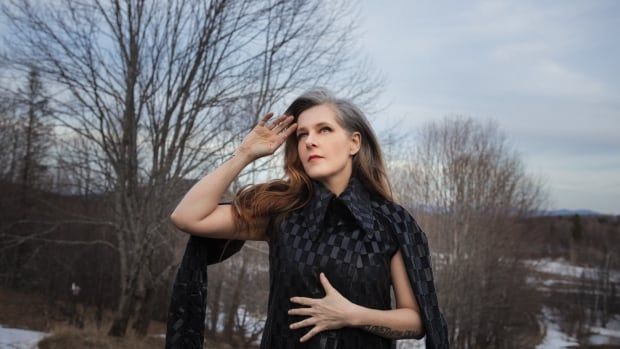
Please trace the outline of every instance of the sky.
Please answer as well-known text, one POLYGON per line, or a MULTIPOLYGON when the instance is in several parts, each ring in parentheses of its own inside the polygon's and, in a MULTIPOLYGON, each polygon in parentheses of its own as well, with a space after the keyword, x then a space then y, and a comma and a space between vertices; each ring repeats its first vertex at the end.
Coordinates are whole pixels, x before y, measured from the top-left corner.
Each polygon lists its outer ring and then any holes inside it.
MULTIPOLYGON (((427 122, 457 114, 483 120, 494 119, 520 154, 529 173, 543 180, 549 195, 548 209, 590 209, 601 213, 620 214, 620 15, 620 0, 572 0, 440 1, 393 0, 389 1, 359 0, 359 41, 366 56, 385 78, 386 84, 378 105, 387 106, 378 117, 371 117, 377 130, 399 120, 400 127, 414 131, 427 122)), ((0 32, 5 32, 4 23, 0 23, 0 32)))
POLYGON ((403 120, 403 126, 414 130, 427 122, 457 114, 483 120, 494 119, 519 153, 529 173, 542 179, 549 194, 549 209, 590 209, 601 213, 620 214, 620 15, 620 1, 576 1, 572 0, 554 1, 379 1, 363 0, 360 4, 360 39, 365 54, 387 80, 380 102, 387 105, 380 118, 374 118, 377 130, 394 119, 403 120))

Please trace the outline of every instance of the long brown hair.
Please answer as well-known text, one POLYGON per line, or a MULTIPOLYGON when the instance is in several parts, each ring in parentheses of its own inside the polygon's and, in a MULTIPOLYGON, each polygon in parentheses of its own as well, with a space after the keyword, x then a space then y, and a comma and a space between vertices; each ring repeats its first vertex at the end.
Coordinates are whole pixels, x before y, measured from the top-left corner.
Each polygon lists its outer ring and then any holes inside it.
MULTIPOLYGON (((298 144, 297 138, 293 133, 285 142, 284 170, 285 174, 284 179, 276 179, 263 183, 246 185, 238 190, 233 200, 235 216, 235 223, 238 229, 248 229, 251 225, 254 217, 261 217, 272 215, 278 218, 284 217, 286 213, 304 206, 310 201, 313 188, 312 180, 306 173, 300 160, 297 148, 298 144)), ((350 134, 357 131, 361 134, 361 148, 353 157, 352 176, 357 176, 369 191, 389 201, 393 201, 393 196, 379 143, 367 119, 361 110, 350 101, 336 97, 324 88, 316 88, 307 91, 293 101, 284 113, 288 115, 292 115, 295 123, 302 112, 315 106, 326 104, 333 108, 336 113, 336 121, 350 134)))

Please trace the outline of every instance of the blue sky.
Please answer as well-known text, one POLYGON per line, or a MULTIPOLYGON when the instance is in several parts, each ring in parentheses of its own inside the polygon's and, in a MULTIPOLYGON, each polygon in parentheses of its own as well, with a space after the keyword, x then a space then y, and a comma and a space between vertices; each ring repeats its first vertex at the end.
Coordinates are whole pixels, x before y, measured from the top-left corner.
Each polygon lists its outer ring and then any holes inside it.
POLYGON ((510 142, 521 154, 529 173, 543 178, 550 194, 549 208, 592 209, 600 212, 620 214, 620 38, 620 1, 394 1, 384 2, 365 0, 361 2, 360 37, 365 53, 386 78, 387 83, 381 102, 388 106, 379 118, 373 118, 378 129, 392 119, 403 119, 413 131, 425 122, 457 114, 483 119, 494 118, 506 133, 510 142))

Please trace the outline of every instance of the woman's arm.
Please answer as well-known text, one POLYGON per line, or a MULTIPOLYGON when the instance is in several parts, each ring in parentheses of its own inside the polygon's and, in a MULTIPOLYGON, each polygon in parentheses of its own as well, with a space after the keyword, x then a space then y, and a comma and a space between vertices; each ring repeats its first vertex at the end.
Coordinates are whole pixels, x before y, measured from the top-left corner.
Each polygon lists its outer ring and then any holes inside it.
POLYGON ((353 313, 350 326, 354 327, 358 327, 380 336, 393 339, 399 339, 410 338, 419 339, 424 336, 424 332, 419 313, 411 309, 403 308, 388 310, 381 310, 368 308, 358 305, 353 313))
POLYGON ((303 343, 318 333, 325 330, 341 328, 347 326, 360 328, 381 336, 394 339, 411 338, 420 339, 426 334, 422 321, 418 304, 414 295, 400 250, 394 254, 391 260, 391 275, 396 301, 396 309, 387 310, 373 309, 354 304, 339 293, 330 283, 324 273, 320 273, 320 281, 324 288, 326 293, 325 297, 317 299, 305 297, 291 297, 292 302, 308 306, 301 308, 293 308, 288 311, 288 315, 305 315, 309 317, 291 325, 291 329, 296 329, 308 326, 315 326, 299 340, 303 343))
MULTIPOLYGON (((248 164, 260 157, 273 154, 278 148, 295 129, 296 123, 291 124, 294 118, 283 115, 268 125, 266 123, 274 114, 268 112, 245 138, 233 157, 196 183, 185 195, 171 214, 170 218, 173 224, 180 229, 189 233, 215 238, 243 239, 262 240, 266 236, 263 231, 249 232, 244 236, 235 231, 232 205, 219 205, 219 201, 231 183, 248 164)), ((257 218, 259 226, 266 226, 267 216, 261 219, 257 218)))
POLYGON ((239 148, 232 157, 192 186, 179 203, 171 214, 170 218, 174 225, 183 231, 192 230, 191 226, 199 222, 214 212, 218 206, 218 204, 224 193, 231 183, 239 174, 252 161, 247 152, 239 148))
POLYGON ((391 259, 391 276, 394 289, 396 304, 396 309, 388 310, 382 310, 366 308, 361 306, 354 307, 354 311, 352 314, 352 326, 358 327, 381 336, 394 339, 407 338, 421 339, 425 333, 420 314, 419 306, 414 295, 400 250, 398 250, 391 259))
POLYGON ((372 309, 352 303, 333 288, 322 272, 320 278, 326 292, 326 297, 318 299, 303 297, 291 297, 292 302, 308 306, 300 308, 293 308, 288 311, 288 315, 306 315, 310 317, 290 325, 290 329, 297 329, 308 326, 315 326, 299 340, 305 342, 318 333, 326 330, 337 329, 347 326, 352 327, 358 327, 384 337, 393 339, 412 338, 419 339, 423 337, 425 333, 423 329, 419 312, 408 308, 402 308, 387 310, 372 309))

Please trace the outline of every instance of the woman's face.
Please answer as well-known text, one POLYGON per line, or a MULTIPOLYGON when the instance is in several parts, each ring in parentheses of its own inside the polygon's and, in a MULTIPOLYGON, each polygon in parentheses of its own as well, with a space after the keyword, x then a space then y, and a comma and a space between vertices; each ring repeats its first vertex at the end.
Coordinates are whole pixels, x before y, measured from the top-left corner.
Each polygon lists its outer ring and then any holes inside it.
POLYGON ((307 109, 298 116, 296 133, 298 144, 298 153, 306 173, 311 178, 319 180, 330 181, 334 178, 349 178, 352 170, 352 155, 359 151, 360 143, 360 132, 349 133, 339 125, 335 111, 329 105, 323 104, 307 109))

